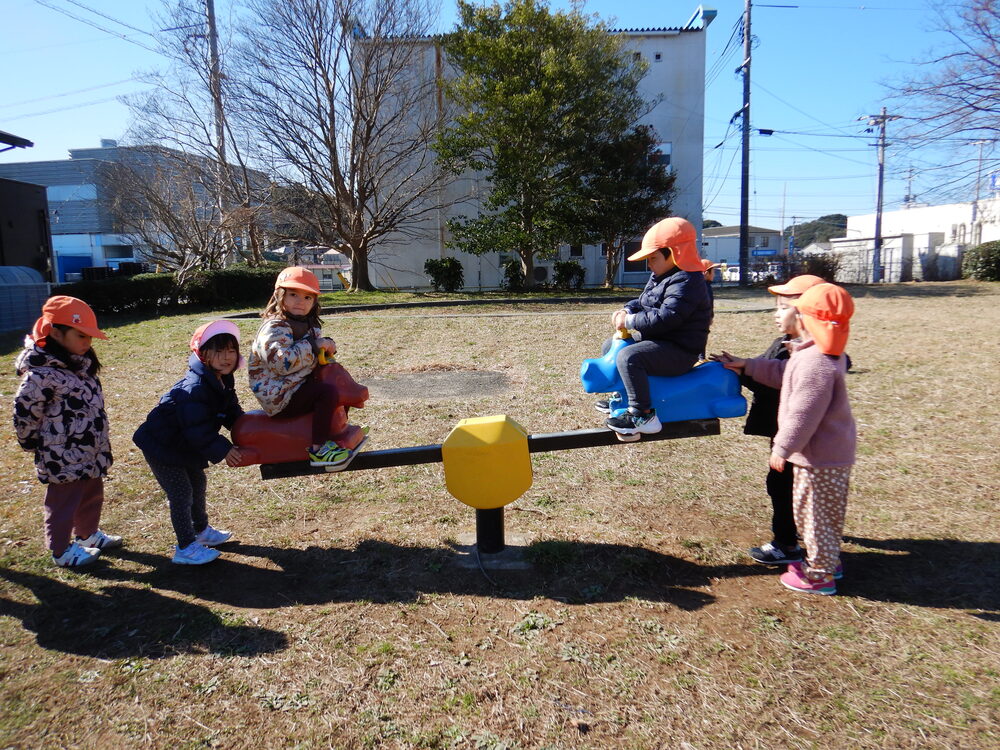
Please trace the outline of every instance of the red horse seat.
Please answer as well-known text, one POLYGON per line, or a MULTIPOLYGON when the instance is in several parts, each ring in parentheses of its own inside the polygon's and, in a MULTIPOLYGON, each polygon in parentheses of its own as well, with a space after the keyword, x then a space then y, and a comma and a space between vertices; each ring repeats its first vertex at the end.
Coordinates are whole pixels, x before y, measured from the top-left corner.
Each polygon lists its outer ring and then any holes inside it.
MULTIPOLYGON (((307 451, 311 443, 312 413, 290 418, 269 417, 262 411, 256 410, 247 413, 238 419, 232 430, 233 442, 244 452, 240 465, 281 463, 307 460, 307 451)), ((368 398, 368 388, 358 384, 342 366, 334 362, 318 368, 317 376, 336 386, 338 394, 338 404, 332 415, 328 437, 342 447, 352 449, 362 442, 364 435, 360 427, 349 423, 347 414, 350 407, 363 408, 368 398)))

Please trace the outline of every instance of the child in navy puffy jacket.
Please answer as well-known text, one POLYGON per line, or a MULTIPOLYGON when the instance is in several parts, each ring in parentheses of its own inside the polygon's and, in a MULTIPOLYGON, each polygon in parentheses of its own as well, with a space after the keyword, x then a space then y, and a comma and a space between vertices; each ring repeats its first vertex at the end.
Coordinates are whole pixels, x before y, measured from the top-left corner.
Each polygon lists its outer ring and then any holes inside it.
MULTIPOLYGON (((677 376, 688 372, 704 352, 712 320, 712 301, 704 277, 704 270, 697 251, 697 234, 693 224, 679 217, 670 217, 657 223, 645 234, 639 251, 630 256, 629 260, 647 260, 651 275, 640 297, 627 303, 611 315, 614 330, 627 330, 636 342, 621 349, 615 362, 623 381, 628 399, 628 405, 601 400, 597 402, 596 409, 611 414, 605 424, 620 435, 654 434, 663 428, 652 407, 648 376, 677 376)), ((607 339, 602 352, 607 353, 613 340, 607 339)))
POLYGON ((233 372, 244 362, 239 352, 239 329, 231 321, 214 321, 197 328, 191 340, 187 373, 162 398, 133 436, 133 441, 141 449, 154 476, 167 495, 177 543, 172 561, 178 564, 200 565, 215 560, 220 554, 213 547, 228 541, 233 535, 229 532, 215 529, 209 525, 206 509, 206 465, 225 461, 230 466, 240 465, 241 451, 219 432, 222 426, 231 429, 243 412, 236 395, 233 372))

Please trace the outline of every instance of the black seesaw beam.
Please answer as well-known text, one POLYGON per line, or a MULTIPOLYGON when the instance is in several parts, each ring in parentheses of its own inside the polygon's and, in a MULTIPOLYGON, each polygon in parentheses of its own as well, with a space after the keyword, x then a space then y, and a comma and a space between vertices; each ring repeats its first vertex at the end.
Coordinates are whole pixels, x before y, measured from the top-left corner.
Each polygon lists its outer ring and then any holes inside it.
MULTIPOLYGON (((325 467, 311 467, 307 461, 274 464, 262 464, 260 468, 262 480, 308 475, 345 472, 438 462, 442 462, 442 445, 426 445, 412 447, 370 451, 363 451, 356 456, 349 466, 339 472, 328 472, 325 467)), ((528 436, 528 453, 533 453, 605 446, 629 445, 637 443, 624 443, 617 438, 616 433, 606 428, 550 433, 533 434, 528 436)), ((660 433, 643 435, 639 443, 662 440, 711 436, 720 434, 720 423, 718 419, 704 419, 664 423, 660 433)))

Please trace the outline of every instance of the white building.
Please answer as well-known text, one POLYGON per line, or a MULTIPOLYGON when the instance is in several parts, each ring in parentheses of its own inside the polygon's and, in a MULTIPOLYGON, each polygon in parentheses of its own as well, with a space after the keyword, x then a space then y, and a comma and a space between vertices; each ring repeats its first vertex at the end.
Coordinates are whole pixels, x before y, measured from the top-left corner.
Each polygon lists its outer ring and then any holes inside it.
MULTIPOLYGON (((965 249, 989 241, 1000 240, 1000 198, 993 197, 978 201, 931 206, 915 206, 895 211, 883 212, 881 231, 883 242, 881 254, 882 279, 887 282, 919 280, 942 280, 959 278, 961 274, 961 256, 965 249)), ((832 252, 841 253, 838 280, 859 283, 871 282, 873 275, 872 255, 874 244, 875 214, 848 217, 846 238, 831 239, 832 252)))
MULTIPOLYGON (((687 218, 697 227, 701 227, 704 135, 705 57, 707 28, 716 15, 715 10, 699 7, 683 27, 623 30, 633 51, 648 63, 648 72, 640 84, 640 94, 648 100, 660 102, 642 121, 655 129, 661 140, 661 154, 678 176, 676 194, 672 204, 672 213, 687 218)), ((388 288, 426 288, 430 286, 423 263, 430 258, 457 257, 462 262, 466 288, 496 288, 502 283, 501 257, 497 253, 475 256, 447 247, 449 218, 470 213, 470 205, 487 187, 481 178, 471 175, 456 179, 446 190, 441 205, 452 206, 456 200, 465 199, 464 205, 439 210, 434 218, 426 223, 421 236, 402 242, 383 242, 369 256, 371 279, 378 287, 388 288)), ((553 261, 573 259, 586 269, 585 285, 600 285, 604 279, 605 260, 600 246, 567 246, 560 247, 557 257, 547 261, 536 259, 536 282, 551 281, 553 261)), ((616 283, 643 284, 649 274, 644 261, 631 263, 623 262, 616 283)), ((432 41, 427 40, 423 63, 425 70, 441 72, 441 64, 432 41)))
MULTIPOLYGON (((739 268, 740 226, 708 227, 702 231, 701 256, 715 263, 722 263, 739 268)), ((751 265, 779 260, 785 258, 785 250, 782 246, 782 231, 753 226, 749 226, 749 261, 751 265)))

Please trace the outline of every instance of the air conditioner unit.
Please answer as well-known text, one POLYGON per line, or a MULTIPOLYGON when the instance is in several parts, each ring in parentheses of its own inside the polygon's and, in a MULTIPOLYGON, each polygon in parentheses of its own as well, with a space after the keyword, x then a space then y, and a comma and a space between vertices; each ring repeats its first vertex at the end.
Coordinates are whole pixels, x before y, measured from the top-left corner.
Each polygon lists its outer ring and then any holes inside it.
POLYGON ((551 283, 554 278, 554 270, 552 262, 535 262, 533 269, 533 275, 535 283, 551 283))

